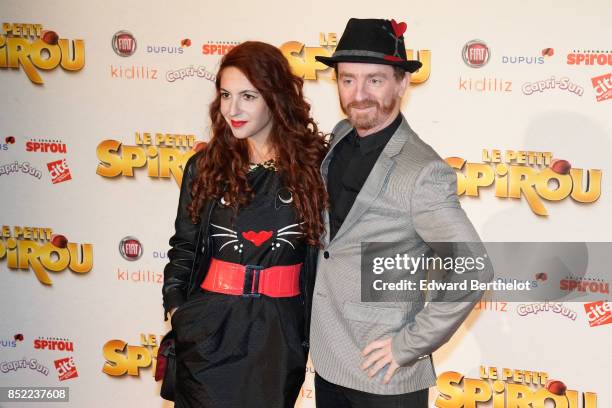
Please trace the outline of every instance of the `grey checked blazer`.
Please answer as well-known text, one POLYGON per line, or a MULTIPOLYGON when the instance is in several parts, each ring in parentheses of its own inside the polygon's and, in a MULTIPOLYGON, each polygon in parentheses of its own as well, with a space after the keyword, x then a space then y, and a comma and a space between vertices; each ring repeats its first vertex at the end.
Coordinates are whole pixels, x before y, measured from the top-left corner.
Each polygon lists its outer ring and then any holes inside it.
MULTIPOLYGON (((366 392, 385 395, 406 393, 430 387, 435 384, 436 378, 430 354, 447 342, 471 311, 475 301, 449 303, 401 302, 369 303, 361 302, 360 258, 361 242, 394 242, 415 241, 414 256, 428 251, 428 242, 480 242, 478 235, 460 205, 456 193, 456 176, 453 170, 425 143, 412 131, 403 117, 401 125, 388 142, 371 171, 343 224, 330 243, 328 232, 323 239, 324 248, 319 255, 313 303, 311 330, 311 355, 316 372, 328 381, 342 386, 366 392), (387 385, 381 384, 386 367, 370 380, 360 366, 364 360, 360 353, 368 343, 384 337, 392 337, 392 353, 400 367, 387 385)), ((345 119, 334 128, 331 148, 321 166, 322 174, 326 182, 329 164, 334 152, 334 148, 353 128, 345 119)), ((329 213, 325 213, 325 226, 329 232, 329 213)), ((491 276, 481 279, 491 280, 491 276)))

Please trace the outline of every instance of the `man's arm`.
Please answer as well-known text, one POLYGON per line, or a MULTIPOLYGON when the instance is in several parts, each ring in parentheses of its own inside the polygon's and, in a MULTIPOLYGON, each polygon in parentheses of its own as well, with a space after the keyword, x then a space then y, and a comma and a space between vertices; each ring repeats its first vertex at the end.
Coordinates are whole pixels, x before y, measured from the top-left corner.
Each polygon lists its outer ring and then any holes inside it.
MULTIPOLYGON (((436 160, 425 166, 416 180, 411 201, 411 212, 415 229, 424 242, 436 250, 436 242, 467 242, 480 243, 480 238, 459 203, 456 191, 456 174, 444 161, 436 160)), ((415 316, 415 321, 408 324, 393 337, 391 347, 394 360, 401 366, 410 365, 423 356, 430 354, 448 341, 472 310, 474 305, 482 297, 482 292, 467 292, 449 302, 431 302, 415 316)), ((493 275, 492 269, 488 267, 479 273, 478 280, 482 282, 492 281, 493 275)))

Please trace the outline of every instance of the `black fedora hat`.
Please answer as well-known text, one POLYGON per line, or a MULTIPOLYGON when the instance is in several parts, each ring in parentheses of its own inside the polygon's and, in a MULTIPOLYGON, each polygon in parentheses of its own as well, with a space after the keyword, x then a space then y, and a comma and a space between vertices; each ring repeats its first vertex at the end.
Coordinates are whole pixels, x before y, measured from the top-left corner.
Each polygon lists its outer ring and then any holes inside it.
POLYGON ((351 62, 384 64, 402 68, 412 73, 421 68, 422 64, 419 60, 407 60, 403 34, 406 29, 406 23, 398 23, 394 20, 378 19, 362 19, 350 18, 332 57, 316 56, 316 60, 331 67, 335 66, 339 62, 351 62))

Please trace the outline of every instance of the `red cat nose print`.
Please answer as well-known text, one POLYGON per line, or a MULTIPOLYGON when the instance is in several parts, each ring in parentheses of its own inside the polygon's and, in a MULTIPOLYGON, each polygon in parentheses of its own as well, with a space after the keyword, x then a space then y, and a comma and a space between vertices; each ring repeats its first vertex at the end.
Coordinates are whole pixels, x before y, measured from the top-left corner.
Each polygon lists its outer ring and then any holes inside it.
POLYGON ((242 235, 245 239, 251 242, 256 246, 258 247, 266 241, 272 237, 273 233, 272 231, 261 231, 257 232, 251 231, 246 231, 248 232, 243 232, 242 235))

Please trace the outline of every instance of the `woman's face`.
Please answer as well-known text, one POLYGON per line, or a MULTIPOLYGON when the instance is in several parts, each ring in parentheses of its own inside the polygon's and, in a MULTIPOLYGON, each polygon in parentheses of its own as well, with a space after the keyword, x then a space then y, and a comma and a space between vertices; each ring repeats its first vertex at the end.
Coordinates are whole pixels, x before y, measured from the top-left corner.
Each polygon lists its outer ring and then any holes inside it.
POLYGON ((269 135, 273 123, 271 113, 263 97, 240 70, 234 67, 229 67, 222 70, 220 85, 220 98, 221 102, 220 109, 223 116, 232 130, 234 136, 239 139, 244 139, 251 138, 252 140, 265 143, 269 135))

